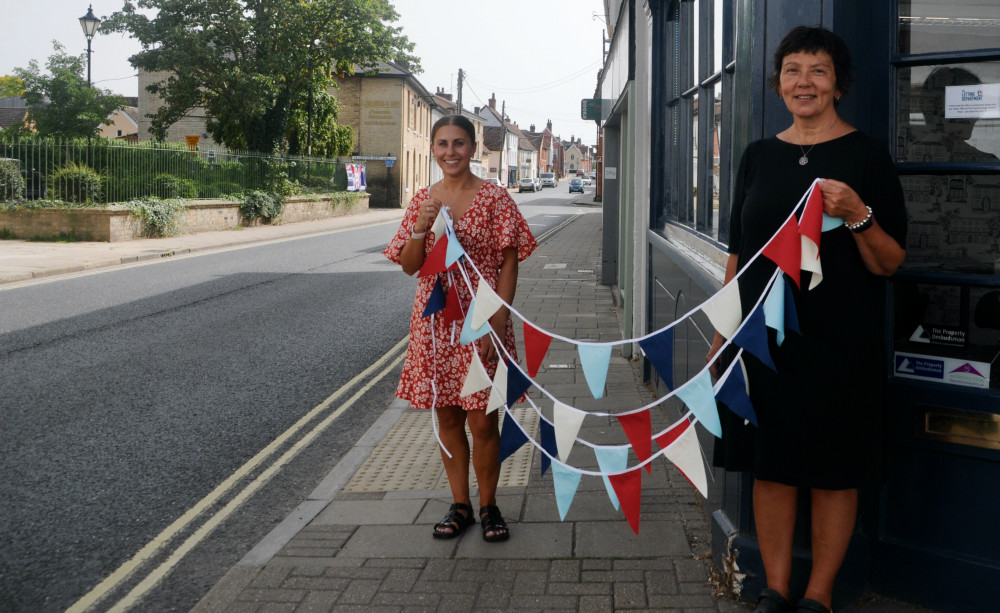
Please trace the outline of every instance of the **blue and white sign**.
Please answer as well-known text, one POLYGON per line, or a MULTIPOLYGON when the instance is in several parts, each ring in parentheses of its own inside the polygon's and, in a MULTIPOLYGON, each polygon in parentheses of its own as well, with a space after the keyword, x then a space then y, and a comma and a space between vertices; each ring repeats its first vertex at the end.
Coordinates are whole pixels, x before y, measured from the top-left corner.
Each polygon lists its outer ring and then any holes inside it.
POLYGON ((925 355, 896 352, 894 358, 894 375, 900 377, 969 387, 988 388, 990 381, 990 364, 984 362, 925 355))
POLYGON ((953 119, 1000 118, 1000 84, 972 84, 968 85, 949 86, 945 88, 945 119, 953 119))

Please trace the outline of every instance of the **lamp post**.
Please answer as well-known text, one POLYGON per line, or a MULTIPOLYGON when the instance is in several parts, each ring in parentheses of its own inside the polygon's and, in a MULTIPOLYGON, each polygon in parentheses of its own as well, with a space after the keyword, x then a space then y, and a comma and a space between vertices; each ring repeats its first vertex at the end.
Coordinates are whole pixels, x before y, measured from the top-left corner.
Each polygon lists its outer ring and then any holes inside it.
MULTIPOLYGON (((87 14, 79 18, 79 22, 87 40, 87 78, 88 88, 91 87, 91 60, 92 50, 91 46, 92 40, 101 21, 94 15, 91 4, 88 9, 87 14)), ((91 166, 91 134, 88 130, 88 141, 87 166, 91 166)))
POLYGON ((89 6, 87 14, 79 18, 79 21, 86 38, 88 46, 87 51, 88 62, 87 67, 87 78, 88 86, 91 86, 91 56, 92 52, 91 43, 94 36, 101 21, 93 14, 92 5, 89 6))

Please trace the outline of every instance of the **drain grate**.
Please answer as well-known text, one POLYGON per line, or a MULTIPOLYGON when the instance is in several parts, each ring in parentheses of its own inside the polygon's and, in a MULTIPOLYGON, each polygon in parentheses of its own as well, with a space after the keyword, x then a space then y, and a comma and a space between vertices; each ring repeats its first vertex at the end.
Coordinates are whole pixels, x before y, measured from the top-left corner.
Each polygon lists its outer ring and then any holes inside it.
MULTIPOLYGON (((448 489, 448 482, 440 456, 438 444, 434 435, 430 412, 425 410, 411 410, 406 412, 358 470, 342 491, 349 492, 411 491, 448 489)), ((498 487, 527 486, 534 447, 527 444, 503 462, 498 487)), ((531 407, 516 407, 511 411, 517 420, 533 439, 537 440, 538 416, 531 407)), ((476 488, 474 473, 471 487, 476 488)))

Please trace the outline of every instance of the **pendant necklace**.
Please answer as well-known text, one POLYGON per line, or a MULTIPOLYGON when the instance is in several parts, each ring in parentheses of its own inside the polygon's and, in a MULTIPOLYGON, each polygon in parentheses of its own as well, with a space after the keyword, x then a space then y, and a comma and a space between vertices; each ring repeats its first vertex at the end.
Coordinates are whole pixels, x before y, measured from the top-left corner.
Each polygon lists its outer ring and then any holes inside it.
MULTIPOLYGON (((808 150, 808 151, 803 148, 801 144, 798 145, 802 154, 798 161, 800 166, 804 166, 808 164, 809 160, 808 155, 812 150, 820 141, 816 141, 818 142, 812 144, 808 150)), ((825 137, 833 128, 839 120, 839 117, 834 120, 834 121, 828 129, 820 138, 825 137)))

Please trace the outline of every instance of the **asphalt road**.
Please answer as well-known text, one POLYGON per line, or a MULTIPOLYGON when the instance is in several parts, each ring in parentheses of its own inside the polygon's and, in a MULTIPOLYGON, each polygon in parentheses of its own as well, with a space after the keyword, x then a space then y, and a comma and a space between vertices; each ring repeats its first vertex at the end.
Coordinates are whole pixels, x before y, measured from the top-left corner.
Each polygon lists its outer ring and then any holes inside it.
MULTIPOLYGON (((0 291, 0 557, 0 611, 62 611, 94 602, 98 611, 132 597, 144 611, 187 611, 238 560, 305 498, 389 404, 401 369, 391 362, 406 334, 415 283, 379 254, 396 227, 391 224, 56 279, 0 291), (363 384, 372 386, 333 420, 332 416, 363 384), (323 401, 342 391, 327 407, 323 401), (327 416, 331 425, 316 427, 327 416)), ((514 196, 537 236, 573 215, 569 195, 559 189, 514 196)))

